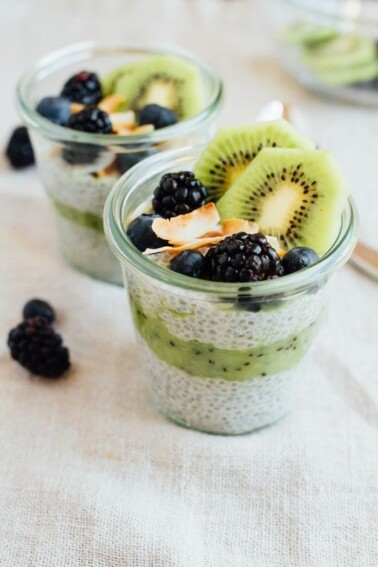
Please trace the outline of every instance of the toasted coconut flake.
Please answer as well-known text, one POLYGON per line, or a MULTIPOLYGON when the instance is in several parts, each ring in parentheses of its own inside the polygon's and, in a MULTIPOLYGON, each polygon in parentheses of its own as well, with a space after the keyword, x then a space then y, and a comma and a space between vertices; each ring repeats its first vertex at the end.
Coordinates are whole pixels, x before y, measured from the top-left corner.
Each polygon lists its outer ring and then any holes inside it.
POLYGON ((187 242, 192 241, 209 232, 215 230, 219 221, 219 215, 214 203, 209 203, 189 213, 168 219, 155 219, 152 225, 152 229, 158 237, 168 241, 179 242, 187 242))
POLYGON ((147 124, 145 125, 139 126, 135 128, 132 130, 132 134, 145 134, 154 131, 154 126, 151 124, 147 124))
MULTIPOLYGON (((210 239, 219 237, 224 238, 224 234, 220 231, 216 230, 212 231, 210 231, 198 237, 200 239, 205 239, 209 238, 210 239)), ((186 244, 187 241, 181 240, 179 241, 169 241, 169 243, 173 246, 180 246, 186 244)))
POLYGON ((118 168, 117 170, 115 159, 110 165, 105 168, 104 168, 93 173, 93 176, 99 179, 107 177, 112 176, 118 175, 118 168))
POLYGON ((220 241, 224 239, 223 235, 219 237, 196 239, 191 241, 187 241, 186 243, 179 246, 165 246, 160 248, 154 249, 147 249, 142 253, 145 255, 149 255, 159 253, 166 252, 172 255, 176 255, 182 251, 190 249, 191 250, 199 249, 199 248, 212 246, 216 244, 220 241))
POLYGON ((266 236, 268 242, 278 253, 280 250, 280 246, 279 242, 277 238, 273 236, 266 236))
POLYGON ((126 101, 126 97, 116 93, 111 94, 105 97, 99 102, 98 107, 103 111, 107 112, 108 114, 115 113, 120 106, 126 101))
POLYGON ((72 114, 76 114, 85 108, 85 107, 83 104, 75 102, 72 102, 70 105, 71 112, 72 114))
POLYGON ((232 219, 227 219, 221 222, 221 227, 224 235, 231 235, 240 232, 245 232, 249 234, 256 233, 258 232, 258 226, 256 222, 252 222, 247 220, 236 218, 230 218, 232 219))

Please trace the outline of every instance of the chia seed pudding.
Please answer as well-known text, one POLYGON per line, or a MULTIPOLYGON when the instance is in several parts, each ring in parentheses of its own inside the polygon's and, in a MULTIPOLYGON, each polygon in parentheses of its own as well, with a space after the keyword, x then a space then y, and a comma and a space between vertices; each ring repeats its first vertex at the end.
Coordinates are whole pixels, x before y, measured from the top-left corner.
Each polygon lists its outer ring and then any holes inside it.
MULTIPOLYGON (((277 421, 293 408, 299 383, 305 377, 309 351, 322 325, 329 300, 332 276, 351 254, 356 240, 356 221, 343 184, 328 156, 315 150, 263 149, 213 203, 211 182, 207 181, 206 198, 198 172, 208 149, 215 156, 214 141, 208 147, 170 152, 158 159, 144 161, 145 170, 138 166, 116 185, 107 201, 104 214, 105 232, 111 247, 121 263, 149 391, 153 402, 162 414, 182 425, 205 432, 231 435, 245 433, 277 421), (296 211, 295 193, 308 204, 308 217, 312 215, 318 206, 329 210, 330 218, 299 223, 291 245, 287 245, 286 217, 296 211), (231 212, 239 212, 242 192, 248 179, 248 203, 252 202, 256 177, 258 181, 258 198, 263 207, 262 212, 241 218, 231 212), (273 168, 276 158, 284 160, 276 174, 260 189, 259 168, 266 163, 273 168), (307 186, 314 163, 323 182, 307 186), (316 251, 302 245, 307 231, 311 233, 316 251), (269 186, 274 199, 280 200, 277 208, 269 195, 269 186), (270 235, 264 225, 268 220, 271 227, 270 235), (317 236, 320 224, 325 230, 317 236), (229 192, 236 194, 227 202, 229 192), (181 212, 185 204, 190 212, 181 212), (334 200, 340 200, 335 210, 334 200), (337 226, 332 234, 332 223, 337 226)), ((224 135, 235 144, 235 130, 230 129, 224 135)), ((251 139, 256 132, 253 128, 248 134, 251 139)))
POLYGON ((61 252, 70 266, 96 278, 118 284, 123 283, 119 264, 111 253, 104 235, 102 218, 105 201, 112 187, 122 174, 147 157, 169 149, 207 141, 222 98, 222 85, 211 69, 190 54, 157 48, 103 48, 88 44, 79 44, 59 51, 42 60, 21 79, 18 89, 19 110, 26 125, 29 129, 39 171, 56 216, 61 252))

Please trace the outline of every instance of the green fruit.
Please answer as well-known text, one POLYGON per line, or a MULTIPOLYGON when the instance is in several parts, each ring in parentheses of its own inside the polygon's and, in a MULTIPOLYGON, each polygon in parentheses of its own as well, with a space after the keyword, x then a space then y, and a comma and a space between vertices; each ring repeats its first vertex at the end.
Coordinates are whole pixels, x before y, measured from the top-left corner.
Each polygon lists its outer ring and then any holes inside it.
POLYGON ((208 201, 217 201, 229 188, 243 172, 250 163, 264 147, 277 147, 315 149, 313 142, 301 135, 285 119, 268 122, 263 122, 247 126, 221 128, 203 152, 194 170, 195 175, 208 190, 208 201))
POLYGON ((340 227, 340 220, 348 194, 348 183, 336 159, 330 152, 321 150, 272 149, 268 148, 261 152, 218 203, 217 208, 222 219, 237 217, 257 222, 260 232, 277 237, 283 249, 288 250, 296 246, 307 246, 312 248, 320 255, 324 254, 330 247, 336 238, 340 227))
POLYGON ((378 60, 374 60, 364 65, 348 67, 344 69, 337 70, 330 72, 316 73, 317 77, 323 84, 336 87, 340 86, 350 85, 361 82, 373 80, 378 76, 378 60))
POLYGON ((304 22, 297 22, 285 29, 282 35, 283 39, 288 43, 297 45, 310 46, 314 46, 328 41, 337 37, 337 33, 334 29, 325 27, 318 26, 304 22))
POLYGON ((156 56, 139 60, 113 72, 102 80, 102 85, 106 93, 113 92, 126 96, 125 110, 131 109, 137 112, 146 105, 154 103, 172 109, 182 121, 202 111, 204 105, 203 86, 200 71, 195 65, 181 58, 167 55, 168 56, 156 56))
POLYGON ((305 49, 302 57, 302 61, 304 65, 320 73, 327 72, 340 71, 355 66, 365 65, 374 61, 376 61, 377 55, 374 41, 367 37, 349 34, 345 34, 340 36, 333 40, 311 48, 305 49))

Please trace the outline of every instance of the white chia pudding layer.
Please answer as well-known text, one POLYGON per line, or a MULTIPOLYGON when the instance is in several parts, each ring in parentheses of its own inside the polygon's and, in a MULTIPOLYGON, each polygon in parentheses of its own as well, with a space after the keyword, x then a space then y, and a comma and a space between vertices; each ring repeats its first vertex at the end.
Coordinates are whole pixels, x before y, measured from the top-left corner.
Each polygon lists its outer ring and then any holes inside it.
POLYGON ((183 425, 206 432, 233 435, 249 432, 275 422, 292 410, 295 400, 299 381, 305 372, 306 359, 289 371, 266 376, 262 376, 241 382, 236 382, 219 379, 197 377, 169 365, 159 359, 138 334, 138 339, 148 378, 149 391, 153 402, 164 415, 183 425))
POLYGON ((107 155, 99 159, 96 163, 85 166, 77 165, 71 165, 65 162, 60 155, 51 153, 45 156, 39 156, 39 166, 40 174, 57 216, 57 221, 61 251, 65 259, 71 266, 96 278, 118 284, 122 283, 121 269, 118 261, 110 250, 103 232, 102 218, 104 205, 107 197, 118 177, 117 175, 111 175, 101 178, 97 178, 91 173, 102 167, 106 167, 114 157, 107 155))
POLYGON ((329 295, 329 285, 315 286, 288 298, 276 299, 262 304, 258 312, 248 310, 234 302, 212 301, 203 296, 190 296, 178 288, 172 288, 127 270, 126 275, 132 311, 153 400, 162 413, 177 421, 194 428, 214 433, 233 434, 247 432, 271 423, 290 411, 293 404, 298 378, 304 375, 303 365, 323 318, 329 295))

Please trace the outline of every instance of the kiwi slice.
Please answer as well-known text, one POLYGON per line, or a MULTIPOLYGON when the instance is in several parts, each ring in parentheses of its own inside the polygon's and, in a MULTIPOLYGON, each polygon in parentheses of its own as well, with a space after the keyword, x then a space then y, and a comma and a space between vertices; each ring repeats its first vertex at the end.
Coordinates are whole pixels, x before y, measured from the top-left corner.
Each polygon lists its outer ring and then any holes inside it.
POLYGON ((330 71, 336 71, 350 67, 360 65, 364 65, 376 60, 377 56, 374 41, 367 37, 350 34, 344 34, 329 42, 304 50, 302 60, 305 65, 320 73, 330 71))
POLYGON ((317 78, 324 84, 330 86, 339 87, 372 80, 378 77, 378 60, 374 60, 364 65, 354 66, 348 67, 330 72, 316 73, 317 78))
POLYGON ((225 193, 262 149, 266 147, 278 147, 314 149, 313 142, 301 135, 286 120, 277 120, 258 123, 253 125, 221 128, 201 156, 194 170, 195 175, 207 189, 209 201, 216 201, 225 193))
POLYGON ((306 22, 298 21, 286 28, 282 35, 283 39, 288 43, 296 45, 307 46, 315 46, 335 38, 338 34, 334 29, 321 26, 317 26, 306 22))
POLYGON ((340 227, 340 219, 348 193, 348 183, 336 159, 329 151, 320 150, 275 149, 268 148, 262 150, 256 158, 216 205, 222 219, 237 217, 257 222, 260 232, 277 237, 282 248, 288 250, 296 246, 307 246, 312 248, 320 255, 324 254, 334 242, 340 227))
POLYGON ((156 56, 140 60, 126 66, 110 74, 101 81, 106 92, 111 91, 126 97, 125 109, 131 109, 137 112, 146 105, 153 103, 172 109, 182 121, 202 111, 204 105, 203 86, 200 71, 195 65, 179 57, 168 56, 156 56))

